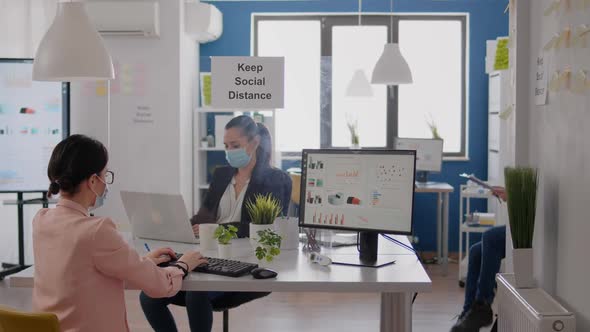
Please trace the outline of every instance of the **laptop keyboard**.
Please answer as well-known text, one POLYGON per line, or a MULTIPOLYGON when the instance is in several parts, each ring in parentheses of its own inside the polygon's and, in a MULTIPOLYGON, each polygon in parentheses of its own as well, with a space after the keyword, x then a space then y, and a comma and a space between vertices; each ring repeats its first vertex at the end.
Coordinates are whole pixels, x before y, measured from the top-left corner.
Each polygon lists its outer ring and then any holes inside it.
MULTIPOLYGON (((240 277, 244 275, 248 274, 254 269, 258 267, 258 264, 244 262, 233 260, 216 258, 204 257, 207 259, 208 263, 204 265, 197 267, 192 271, 196 272, 219 275, 223 276, 232 277, 240 277)), ((168 266, 172 262, 169 262, 158 265, 162 267, 168 266)), ((183 257, 181 253, 176 253, 177 258, 183 257)))

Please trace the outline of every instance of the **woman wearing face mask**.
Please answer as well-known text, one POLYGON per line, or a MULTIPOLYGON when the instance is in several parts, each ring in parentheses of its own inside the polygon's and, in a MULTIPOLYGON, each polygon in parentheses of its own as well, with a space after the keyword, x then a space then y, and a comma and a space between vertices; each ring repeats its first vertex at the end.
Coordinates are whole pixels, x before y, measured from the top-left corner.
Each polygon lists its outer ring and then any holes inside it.
POLYGON ((118 233, 114 223, 109 217, 91 217, 89 211, 102 205, 107 197, 108 185, 113 183, 114 173, 107 170, 108 152, 100 142, 82 135, 73 135, 60 142, 54 149, 48 166, 49 190, 50 195, 60 194, 60 198, 55 208, 39 210, 33 221, 34 275, 33 306, 35 310, 57 314, 61 330, 69 332, 78 331, 129 331, 126 316, 124 293, 125 282, 129 282, 154 297, 166 297, 175 295, 180 289, 183 277, 195 267, 206 262, 199 253, 192 251, 186 252, 175 266, 160 268, 156 265, 168 261, 176 256, 170 248, 162 248, 153 251, 145 257, 140 257, 137 252, 128 245, 118 233))
MULTIPOLYGON (((238 116, 231 120, 225 127, 224 141, 226 156, 229 166, 217 168, 202 206, 198 212, 191 220, 195 234, 199 234, 199 225, 204 223, 233 224, 238 227, 238 237, 248 237, 250 218, 244 203, 254 199, 257 194, 271 194, 280 201, 284 213, 287 212, 291 194, 291 179, 286 173, 271 166, 272 143, 269 131, 264 125, 255 123, 249 116, 238 116)), ((155 332, 176 331, 175 322, 167 306, 171 304, 186 306, 191 332, 210 332, 213 320, 212 308, 228 308, 235 307, 255 299, 268 295, 268 293, 220 292, 180 292, 172 298, 153 299, 142 292, 140 298, 142 309, 155 332)))

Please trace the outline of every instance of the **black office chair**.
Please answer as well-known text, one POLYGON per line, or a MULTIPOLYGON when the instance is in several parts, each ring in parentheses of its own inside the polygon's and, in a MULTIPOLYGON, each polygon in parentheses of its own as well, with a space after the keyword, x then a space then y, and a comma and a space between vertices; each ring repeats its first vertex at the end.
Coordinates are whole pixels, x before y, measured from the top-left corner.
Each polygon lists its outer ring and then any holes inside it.
POLYGON ((231 292, 223 295, 215 299, 211 303, 214 312, 223 312, 223 332, 229 332, 229 310, 237 307, 244 304, 252 301, 269 295, 271 293, 265 292, 231 292))

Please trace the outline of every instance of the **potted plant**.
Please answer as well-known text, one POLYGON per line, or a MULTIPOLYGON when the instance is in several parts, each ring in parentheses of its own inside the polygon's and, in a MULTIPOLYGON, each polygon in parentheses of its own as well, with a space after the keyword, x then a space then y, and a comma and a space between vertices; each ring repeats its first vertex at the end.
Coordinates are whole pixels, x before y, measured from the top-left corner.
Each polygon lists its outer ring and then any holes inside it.
POLYGON ((510 228, 512 237, 513 251, 513 260, 516 286, 519 288, 529 288, 534 287, 533 270, 533 251, 532 246, 535 220, 536 204, 536 197, 538 181, 538 173, 536 169, 525 167, 507 167, 505 170, 505 181, 510 228))
POLYGON ((273 224, 276 218, 280 215, 282 210, 280 202, 270 193, 265 195, 254 195, 254 201, 249 201, 245 203, 249 215, 251 219, 251 223, 249 224, 250 242, 253 248, 256 248, 257 244, 257 237, 258 231, 269 229, 273 229, 273 224))
POLYGON ((441 139, 443 138, 439 135, 438 128, 433 118, 432 119, 432 115, 430 115, 430 119, 427 119, 426 121, 429 128, 431 132, 433 140, 434 139, 441 139))
POLYGON ((258 260, 266 260, 266 262, 272 262, 275 256, 279 256, 281 252, 280 247, 282 238, 274 231, 270 229, 267 229, 258 231, 258 245, 255 252, 258 260))
POLYGON ((351 138, 351 148, 356 149, 358 149, 360 145, 360 141, 358 131, 358 124, 356 120, 354 121, 350 120, 347 122, 347 126, 349 130, 351 138))
POLYGON ((275 229, 278 235, 280 235, 282 239, 280 248, 283 250, 291 250, 298 249, 299 245, 299 218, 291 218, 284 216, 277 218, 275 224, 275 229))
POLYGON ((221 225, 214 231, 214 237, 218 242, 218 252, 219 258, 232 258, 231 241, 237 237, 238 228, 232 225, 223 226, 225 225, 221 225))

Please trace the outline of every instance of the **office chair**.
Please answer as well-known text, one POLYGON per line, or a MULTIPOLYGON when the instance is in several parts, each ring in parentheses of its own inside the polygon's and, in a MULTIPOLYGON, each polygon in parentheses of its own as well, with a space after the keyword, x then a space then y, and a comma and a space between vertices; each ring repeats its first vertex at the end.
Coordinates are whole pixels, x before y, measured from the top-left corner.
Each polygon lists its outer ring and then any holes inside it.
POLYGON ((289 207, 288 216, 292 215, 293 212, 294 216, 299 216, 295 213, 296 211, 296 207, 298 207, 300 202, 300 192, 301 178, 301 174, 293 173, 289 173, 290 177, 291 177, 292 183, 291 201, 289 207))
POLYGON ((237 293, 228 293, 218 298, 213 300, 211 303, 213 311, 223 313, 223 332, 229 332, 229 310, 237 307, 246 303, 266 296, 270 294, 266 292, 239 292, 237 293))
POLYGON ((0 332, 60 332, 59 323, 56 315, 48 313, 30 313, 20 312, 7 307, 0 306, 0 332))

